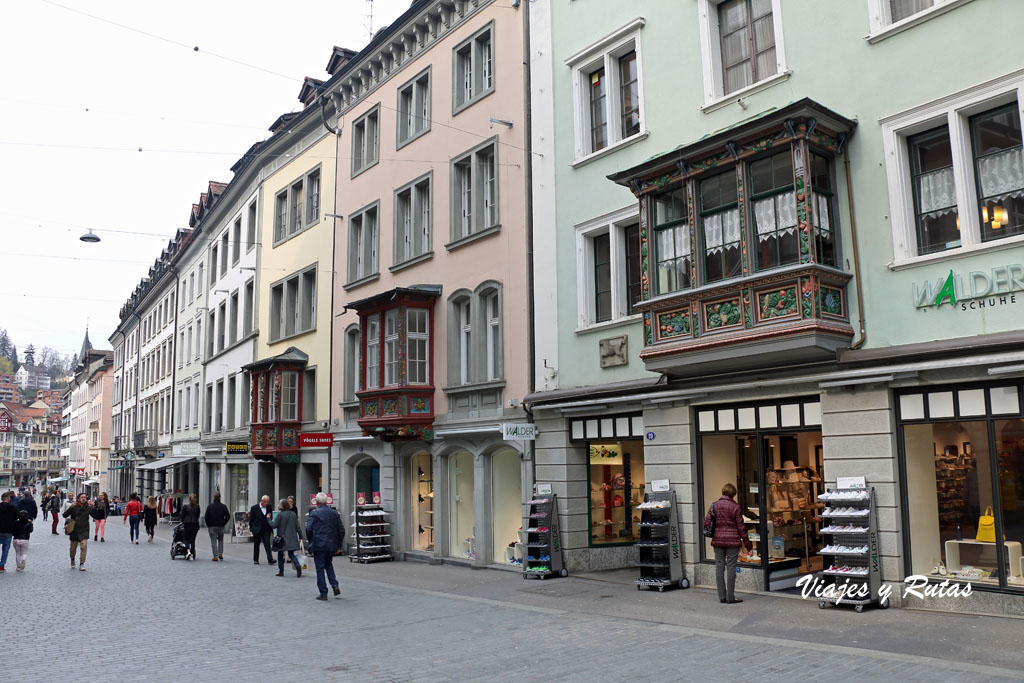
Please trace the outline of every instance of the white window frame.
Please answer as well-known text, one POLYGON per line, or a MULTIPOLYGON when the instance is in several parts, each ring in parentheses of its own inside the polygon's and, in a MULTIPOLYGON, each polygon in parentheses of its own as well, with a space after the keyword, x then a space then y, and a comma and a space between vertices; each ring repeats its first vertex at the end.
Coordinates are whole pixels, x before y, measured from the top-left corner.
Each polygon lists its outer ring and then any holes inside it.
POLYGON ((366 376, 365 389, 379 389, 381 385, 380 369, 381 357, 381 321, 380 314, 374 314, 365 318, 367 328, 365 333, 366 343, 366 376))
POLYGON ((867 0, 870 26, 870 33, 863 38, 870 43, 875 43, 927 21, 972 1, 973 0, 935 0, 935 5, 903 19, 897 22, 893 22, 891 16, 891 9, 889 0, 867 0))
POLYGON ((497 138, 492 138, 450 160, 451 203, 450 220, 450 241, 446 248, 450 249, 455 245, 471 239, 478 235, 487 234, 500 228, 500 163, 497 138), (489 150, 493 157, 493 176, 486 175, 485 167, 481 162, 489 150), (470 185, 467 192, 460 178, 465 171, 467 161, 470 185), (464 211, 468 204, 469 211, 468 219, 464 211))
POLYGON ((299 382, 299 372, 294 370, 289 371, 282 371, 281 386, 281 408, 280 421, 298 421, 299 417, 299 392, 298 388, 299 382), (290 389, 287 381, 290 376, 293 380, 290 389), (289 390, 292 395, 289 401, 289 390))
POLYGON ((270 318, 271 322, 269 334, 272 343, 303 334, 316 329, 317 291, 318 287, 317 276, 318 261, 270 284, 270 318), (311 296, 307 296, 307 292, 304 286, 305 277, 312 272, 313 282, 311 296), (302 325, 304 310, 309 310, 309 327, 302 325), (294 285, 295 299, 293 305, 289 305, 289 290, 294 285), (280 301, 275 301, 275 291, 280 287, 280 301), (288 326, 289 320, 293 328, 289 331, 288 326))
POLYGON ((348 285, 366 280, 379 274, 379 247, 380 217, 379 202, 376 201, 349 215, 349 238, 348 285), (372 230, 367 231, 367 217, 372 214, 373 218, 372 230))
POLYGON ((378 103, 354 120, 351 129, 351 177, 355 177, 379 162, 380 115, 380 107, 378 103), (367 136, 368 123, 373 120, 372 136, 367 136))
POLYGON ((576 226, 577 268, 578 279, 577 294, 578 317, 577 332, 592 328, 598 328, 626 321, 639 321, 643 315, 636 313, 628 316, 626 249, 625 228, 639 221, 639 210, 635 204, 587 221, 576 226), (610 234, 612 303, 610 321, 596 322, 596 292, 594 278, 595 259, 594 238, 605 234, 610 234))
POLYGON ((398 88, 396 110, 396 149, 399 149, 431 130, 431 68, 428 67, 398 88), (403 105, 403 99, 408 92, 410 105, 407 110, 403 105))
POLYGON ((502 304, 501 291, 497 289, 491 289, 484 292, 480 297, 485 333, 484 345, 485 351, 486 379, 490 381, 501 379, 503 374, 502 351, 503 347, 502 338, 502 304))
POLYGON ((496 82, 494 64, 497 53, 495 47, 495 23, 491 21, 455 46, 452 51, 452 112, 453 116, 471 106, 494 91, 496 82), (468 47, 470 65, 463 75, 462 84, 459 77, 460 65, 463 59, 460 54, 468 47), (489 55, 482 53, 479 47, 481 37, 487 34, 489 45, 489 55))
POLYGON ((456 307, 458 317, 457 324, 459 339, 458 343, 459 359, 459 384, 470 384, 473 380, 472 363, 473 331, 472 318, 473 302, 470 296, 457 302, 456 307))
POLYGON ((394 192, 394 245, 393 264, 398 266, 432 252, 431 227, 433 190, 432 171, 404 185, 394 192), (418 243, 420 248, 415 248, 418 243))
POLYGON ((417 307, 410 307, 405 310, 406 316, 406 347, 404 356, 407 364, 411 364, 412 360, 410 356, 410 342, 416 340, 424 342, 424 382, 413 381, 409 367, 406 368, 406 377, 409 385, 429 385, 431 373, 430 358, 430 309, 417 307), (412 315, 423 313, 425 326, 424 332, 414 332, 409 321, 412 315))
POLYGON ((257 199, 249 203, 247 210, 246 237, 246 252, 251 251, 256 245, 258 230, 257 221, 258 223, 258 214, 257 199))
POLYGON ((383 312, 384 327, 383 331, 384 349, 384 387, 396 386, 400 384, 402 350, 400 344, 401 315, 399 308, 393 308, 383 312))
POLYGON ((642 52, 640 36, 646 21, 644 17, 638 17, 615 31, 567 58, 564 63, 572 69, 575 142, 575 165, 603 156, 615 150, 646 138, 649 134, 646 126, 642 52), (621 129, 621 95, 618 59, 631 51, 636 51, 640 129, 638 133, 626 137, 621 129), (605 71, 606 86, 605 113, 608 129, 608 141, 604 149, 593 151, 591 141, 590 74, 603 67, 605 71))
POLYGON ((782 0, 772 0, 772 9, 776 56, 776 73, 726 95, 724 90, 718 6, 725 0, 698 0, 698 14, 704 90, 704 105, 700 108, 706 113, 738 101, 749 95, 786 80, 791 74, 786 62, 783 31, 782 0))
POLYGON ((1024 244, 1024 234, 982 243, 969 121, 970 117, 1016 100, 1022 122, 1024 114, 1024 68, 1008 75, 897 114, 880 119, 885 154, 894 257, 887 267, 892 270, 959 257, 969 253, 985 252, 1018 247, 1024 244), (962 246, 931 254, 917 255, 916 216, 915 217, 907 140, 910 136, 946 124, 949 130, 962 246))

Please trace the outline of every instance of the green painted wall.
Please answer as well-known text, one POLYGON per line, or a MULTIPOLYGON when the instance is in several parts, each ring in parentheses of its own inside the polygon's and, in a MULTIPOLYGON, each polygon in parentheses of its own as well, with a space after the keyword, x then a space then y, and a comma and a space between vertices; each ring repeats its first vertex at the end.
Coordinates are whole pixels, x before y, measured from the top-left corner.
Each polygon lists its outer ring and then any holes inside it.
MULTIPOLYGON (((782 0, 782 20, 786 60, 791 77, 746 98, 747 110, 734 103, 706 114, 699 110, 704 100, 697 1, 552 0, 552 17, 557 198, 555 223, 558 234, 558 270, 559 380, 562 388, 638 378, 646 374, 637 354, 642 347, 641 325, 577 334, 576 249, 574 225, 632 203, 631 193, 607 180, 606 175, 807 96, 859 123, 849 145, 868 332, 867 348, 1020 329, 1024 314, 1024 293, 1017 294, 1017 303, 974 312, 956 309, 918 310, 912 302, 913 283, 944 277, 952 267, 959 274, 1024 261, 1024 247, 997 251, 894 271, 887 267, 894 255, 880 119, 1024 68, 1024 41, 1020 41, 1020 27, 1024 25, 1024 3, 1013 0, 974 0, 872 45, 864 38, 869 32, 868 0, 782 0), (575 169, 570 166, 574 158, 572 71, 563 60, 640 16, 647 20, 641 34, 645 121, 650 137, 575 169), (599 367, 598 339, 629 332, 629 366, 604 370, 599 367)), ((852 271, 848 203, 840 167, 840 205, 838 215, 847 270, 852 271)))

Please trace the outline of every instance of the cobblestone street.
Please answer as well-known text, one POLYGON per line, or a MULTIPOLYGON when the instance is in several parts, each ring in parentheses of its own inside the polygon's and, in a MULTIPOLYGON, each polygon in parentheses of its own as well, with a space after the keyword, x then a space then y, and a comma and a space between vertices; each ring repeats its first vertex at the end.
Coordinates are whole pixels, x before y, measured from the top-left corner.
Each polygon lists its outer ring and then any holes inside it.
MULTIPOLYGON (((967 681, 1020 679, 1019 670, 890 652, 879 652, 664 623, 653 610, 650 619, 611 616, 573 608, 572 596, 596 590, 585 602, 624 598, 621 587, 578 578, 524 584, 515 574, 403 563, 367 568, 337 558, 343 597, 317 603, 314 572, 277 578, 267 565, 253 566, 248 543, 229 546, 225 563, 211 563, 205 530, 199 535, 199 561, 170 560, 167 526, 153 544, 129 545, 127 529, 112 519, 106 544, 90 541, 86 573, 68 569, 66 537, 52 535, 39 519, 24 573, 14 572, 13 552, 0 584, 5 606, 3 632, 16 638, 15 670, 36 670, 42 663, 52 678, 103 676, 114 680, 181 679, 223 681, 289 677, 316 680, 630 680, 707 680, 713 678, 762 680, 967 681), (432 573, 453 584, 444 590, 404 585, 413 576, 432 573), (52 618, 45 615, 45 605, 53 605, 52 618)), ((672 594, 670 600, 706 600, 708 590, 672 594)), ((653 606, 662 595, 634 593, 631 598, 653 606)), ((1021 621, 1004 620, 1018 635, 1024 628, 1021 621)))

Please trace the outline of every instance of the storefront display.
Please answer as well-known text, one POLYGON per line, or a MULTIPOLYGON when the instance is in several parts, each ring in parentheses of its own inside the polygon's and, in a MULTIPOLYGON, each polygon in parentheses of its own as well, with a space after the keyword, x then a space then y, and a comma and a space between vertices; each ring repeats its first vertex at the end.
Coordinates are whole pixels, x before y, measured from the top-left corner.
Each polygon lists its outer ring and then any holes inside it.
POLYGON ((644 469, 643 442, 639 438, 617 441, 593 441, 588 443, 591 535, 591 546, 596 546, 633 543, 639 538, 640 513, 636 508, 643 500, 645 478, 644 469))
POLYGON ((354 499, 356 505, 363 505, 380 503, 380 469, 378 463, 370 457, 355 465, 354 485, 355 483, 354 499))
POLYGON ((429 451, 412 456, 410 461, 412 489, 411 493, 412 507, 412 549, 417 550, 430 551, 434 550, 434 489, 432 457, 429 451))
POLYGON ((246 512, 249 508, 249 469, 248 465, 238 464, 228 464, 228 471, 227 504, 231 513, 238 512, 246 512))
POLYGON ((521 538, 522 524, 522 485, 521 460, 517 450, 505 449, 494 453, 491 457, 492 537, 493 541, 492 558, 493 563, 520 565, 523 559, 521 538))
POLYGON ((448 461, 450 498, 449 503, 449 557, 475 559, 477 553, 475 536, 474 459, 473 455, 465 451, 459 451, 449 456, 448 461))
POLYGON ((1024 425, 1020 384, 907 391, 899 394, 902 464, 905 472, 909 547, 908 572, 996 587, 1024 588, 1024 562, 1021 549, 1024 544, 1024 425))
MULTIPOLYGON (((825 505, 816 499, 824 491, 822 439, 820 429, 806 429, 820 424, 820 403, 816 399, 792 399, 783 403, 705 408, 698 409, 698 428, 700 433, 701 509, 706 510, 718 498, 724 483, 734 483, 738 492, 737 497, 753 548, 750 552, 741 549, 739 565, 765 569, 771 590, 793 587, 800 574, 822 571, 822 558, 817 554, 822 545, 820 514, 825 505)), ((715 555, 708 539, 703 542, 704 561, 711 561, 715 555)))

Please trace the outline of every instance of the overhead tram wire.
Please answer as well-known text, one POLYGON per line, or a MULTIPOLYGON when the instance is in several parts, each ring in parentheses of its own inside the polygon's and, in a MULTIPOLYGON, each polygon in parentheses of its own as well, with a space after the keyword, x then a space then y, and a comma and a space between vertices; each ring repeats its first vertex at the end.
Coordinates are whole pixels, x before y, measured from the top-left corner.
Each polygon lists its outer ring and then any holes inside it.
MULTIPOLYGON (((42 2, 86 17, 131 31, 196 52, 200 52, 200 47, 193 45, 189 45, 180 41, 162 36, 60 4, 51 0, 39 0, 42 2)), ((296 78, 261 66, 208 51, 203 49, 202 53, 242 66, 289 80, 299 84, 304 83, 304 78, 296 78)), ((431 123, 483 139, 490 138, 490 134, 480 133, 432 120, 431 123)), ((523 147, 499 140, 497 144, 524 152, 528 151, 523 147)), ((398 112, 398 109, 380 102, 379 107, 393 111, 398 112)), ((541 153, 531 150, 532 154, 542 157, 541 153)))

